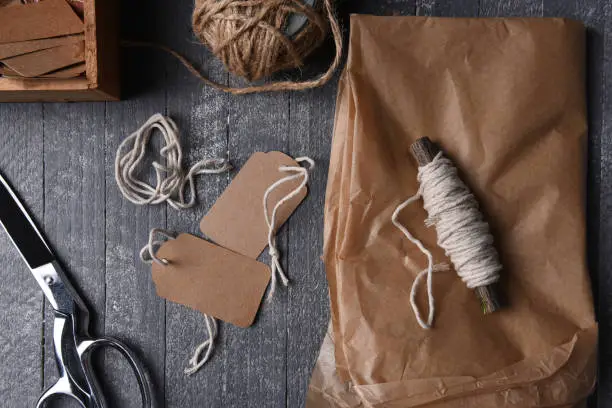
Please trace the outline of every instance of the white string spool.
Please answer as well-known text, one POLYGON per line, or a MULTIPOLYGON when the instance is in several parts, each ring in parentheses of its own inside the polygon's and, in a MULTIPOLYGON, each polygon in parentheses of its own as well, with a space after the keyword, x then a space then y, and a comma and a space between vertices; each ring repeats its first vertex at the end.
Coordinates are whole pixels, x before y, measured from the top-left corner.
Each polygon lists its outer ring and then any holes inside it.
POLYGON ((407 206, 422 198, 424 209, 429 213, 425 224, 436 228, 438 245, 445 250, 445 254, 449 257, 457 273, 470 289, 487 287, 498 282, 502 268, 488 225, 479 209, 477 200, 460 178, 456 168, 450 160, 439 151, 431 162, 418 167, 419 191, 398 206, 392 216, 392 223, 427 257, 428 267, 415 278, 411 292, 411 304, 418 322, 425 329, 432 328, 435 306, 432 281, 433 272, 440 268, 435 268, 431 252, 398 221, 399 213, 407 206), (416 301, 417 290, 423 275, 427 275, 427 291, 429 307, 429 314, 427 320, 423 319, 416 301))

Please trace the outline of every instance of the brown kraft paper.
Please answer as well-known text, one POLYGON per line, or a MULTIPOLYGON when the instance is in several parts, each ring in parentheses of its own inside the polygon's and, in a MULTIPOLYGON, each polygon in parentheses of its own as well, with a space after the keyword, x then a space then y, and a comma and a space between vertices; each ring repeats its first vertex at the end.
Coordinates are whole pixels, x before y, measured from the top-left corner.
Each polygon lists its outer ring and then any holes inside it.
MULTIPOLYGON (((325 260, 330 290, 333 331, 328 334, 311 381, 307 407, 581 407, 595 384, 597 331, 585 255, 584 162, 586 127, 584 78, 585 30, 580 23, 562 19, 470 19, 352 16, 349 58, 339 87, 325 210, 325 260), (436 317, 433 330, 423 330, 416 321, 409 302, 413 279, 428 264, 424 256, 390 222, 395 207, 418 190, 417 167, 408 147, 423 135, 435 140, 460 169, 461 177, 475 194, 490 225, 504 266, 501 285, 508 306, 496 313, 483 317, 477 299, 452 270, 433 274, 436 317)), ((424 227, 426 215, 421 202, 405 208, 399 220, 434 253, 434 261, 450 263, 436 243, 435 229, 424 227)), ((426 309, 424 290, 418 306, 426 309)))

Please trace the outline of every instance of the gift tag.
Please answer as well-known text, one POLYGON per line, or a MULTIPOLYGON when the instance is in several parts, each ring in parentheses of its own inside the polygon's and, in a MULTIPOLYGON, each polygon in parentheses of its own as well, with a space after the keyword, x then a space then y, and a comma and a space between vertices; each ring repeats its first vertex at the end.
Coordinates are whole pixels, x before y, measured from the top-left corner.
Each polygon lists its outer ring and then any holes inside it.
POLYGON ((84 41, 84 34, 77 34, 75 35, 70 35, 52 38, 26 41, 4 44, 0 44, 0 60, 37 51, 43 50, 60 46, 84 41))
POLYGON ((86 72, 86 63, 81 63, 62 69, 46 74, 40 76, 39 78, 73 78, 83 74, 86 72))
POLYGON ((159 296, 171 301, 185 305, 206 314, 241 327, 249 327, 253 322, 270 278, 270 271, 267 265, 213 244, 205 240, 189 234, 180 234, 176 239, 165 242, 156 253, 157 257, 167 261, 167 265, 152 263, 152 276, 159 296))
POLYGON ((3 8, 0 14, 0 43, 8 43, 55 37, 66 35, 81 33, 84 31, 84 24, 68 3, 64 0, 46 0, 39 2, 18 6, 3 8))
MULTIPOLYGON (((200 228, 203 233, 219 245, 255 259, 259 256, 268 243, 267 239, 269 230, 264 216, 263 199, 266 190, 274 183, 288 175, 278 169, 282 166, 300 167, 298 163, 288 155, 277 151, 273 151, 268 153, 258 152, 252 155, 200 223, 200 228)), ((308 190, 304 186, 296 196, 284 203, 278 210, 276 218, 276 230, 285 222, 307 195, 308 190)), ((268 201, 268 208, 269 214, 275 205, 284 197, 299 186, 302 180, 295 179, 278 186, 270 195, 268 201)))
POLYGON ((73 43, 33 52, 5 59, 1 61, 12 70, 25 77, 34 77, 64 68, 76 64, 83 62, 85 59, 85 48, 84 41, 80 40, 79 42, 73 43))

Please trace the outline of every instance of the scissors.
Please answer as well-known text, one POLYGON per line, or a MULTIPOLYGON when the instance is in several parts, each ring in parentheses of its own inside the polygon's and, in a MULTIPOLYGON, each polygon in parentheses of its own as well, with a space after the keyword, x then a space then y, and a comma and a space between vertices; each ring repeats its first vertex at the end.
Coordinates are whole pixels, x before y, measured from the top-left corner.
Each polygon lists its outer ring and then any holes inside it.
POLYGON ((39 230, 18 197, 4 178, 0 174, 0 222, 31 271, 54 311, 53 334, 54 352, 59 374, 59 380, 44 392, 36 404, 36 408, 43 408, 50 398, 62 396, 74 399, 84 408, 108 408, 95 375, 91 362, 92 351, 104 347, 110 347, 118 350, 131 366, 138 381, 143 407, 151 407, 150 387, 143 369, 129 348, 118 340, 109 337, 93 338, 88 335, 87 330, 89 320, 87 308, 67 279, 55 256, 39 230))

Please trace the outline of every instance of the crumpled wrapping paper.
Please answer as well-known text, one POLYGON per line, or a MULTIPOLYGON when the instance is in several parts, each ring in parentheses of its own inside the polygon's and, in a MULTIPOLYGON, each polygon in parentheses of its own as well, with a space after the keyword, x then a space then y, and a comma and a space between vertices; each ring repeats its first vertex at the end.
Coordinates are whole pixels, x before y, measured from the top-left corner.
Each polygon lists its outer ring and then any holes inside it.
MULTIPOLYGON (((451 19, 445 18, 352 16, 349 58, 339 86, 325 210, 325 260, 330 290, 332 323, 313 374, 306 404, 308 408, 359 407, 581 407, 596 383, 597 331, 585 255, 584 156, 586 136, 585 91, 584 87, 585 29, 580 23, 562 19, 451 19), (483 317, 477 299, 453 271, 435 273, 436 319, 432 331, 419 328, 409 304, 409 292, 416 274, 426 266, 426 258, 390 223, 394 207, 418 190, 416 162, 410 156, 409 145, 424 135, 437 142, 458 167, 462 177, 476 195, 493 232, 504 267, 501 284, 508 306, 498 313, 483 317)), ((435 229, 424 227, 425 212, 417 203, 403 211, 400 221, 433 252, 436 262, 449 262, 436 244, 435 229)), ((426 308, 425 293, 420 293, 420 306, 426 308)))

